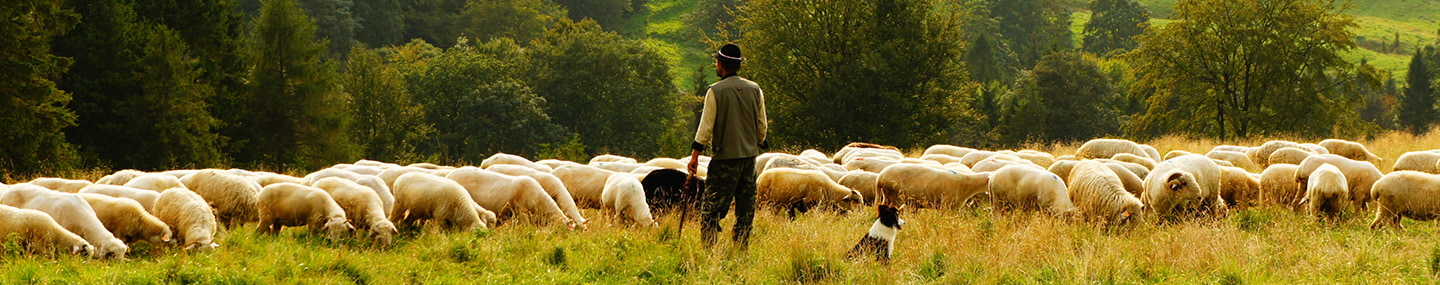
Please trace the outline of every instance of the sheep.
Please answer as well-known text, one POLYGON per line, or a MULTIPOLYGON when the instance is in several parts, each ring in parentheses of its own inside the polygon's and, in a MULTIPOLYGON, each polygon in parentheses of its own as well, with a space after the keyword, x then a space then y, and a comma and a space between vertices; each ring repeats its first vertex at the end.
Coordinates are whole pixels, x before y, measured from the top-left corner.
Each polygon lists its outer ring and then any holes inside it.
POLYGON ((857 142, 853 142, 843 147, 832 156, 833 163, 844 165, 847 161, 857 157, 885 157, 898 159, 905 157, 898 149, 892 146, 886 146, 868 143, 857 142))
POLYGON ((1097 162, 1085 161, 1074 166, 1071 171, 1067 185, 1070 199, 1085 220, 1099 222, 1106 226, 1128 226, 1143 216, 1148 204, 1144 203, 1129 192, 1125 190, 1116 172, 1109 167, 1097 162))
POLYGON ((420 162, 422 163, 412 163, 406 167, 412 167, 419 168, 427 170, 435 170, 452 169, 452 167, 438 165, 433 163, 420 162))
POLYGON ((1157 162, 1162 160, 1162 159, 1155 147, 1147 144, 1140 144, 1141 147, 1146 153, 1151 160, 1157 162))
POLYGON ((1056 159, 1053 155, 1046 153, 1030 150, 1023 150, 1012 155, 1014 156, 1023 159, 1041 167, 1041 168, 1045 168, 1054 163, 1056 159))
POLYGON ((1357 142, 1335 139, 1326 139, 1317 144, 1326 149, 1331 154, 1339 155, 1353 160, 1362 161, 1368 161, 1378 164, 1383 163, 1383 159, 1372 153, 1363 145, 1357 142))
POLYGON ((542 185, 533 178, 528 176, 512 176, 493 171, 470 167, 463 167, 450 173, 446 178, 458 183, 474 202, 484 209, 495 212, 504 217, 510 217, 517 213, 529 213, 533 218, 546 219, 555 225, 563 225, 572 229, 579 225, 568 218, 551 196, 547 194, 542 185))
POLYGON ((629 173, 645 165, 637 163, 621 162, 599 162, 597 163, 591 163, 590 166, 592 166, 603 169, 615 172, 629 173))
POLYGON ((384 212, 388 213, 393 206, 394 201, 394 197, 385 181, 377 176, 362 174, 350 171, 349 168, 342 169, 334 168, 329 168, 309 174, 305 178, 306 182, 305 185, 314 186, 313 183, 321 179, 331 177, 336 177, 352 181, 367 187, 377 195, 382 203, 384 212))
POLYGON ((607 178, 602 194, 602 209, 613 211, 617 217, 622 217, 627 223, 648 227, 659 226, 650 211, 650 207, 647 203, 642 183, 635 176, 624 173, 614 173, 607 178))
POLYGON ((1423 221, 1429 221, 1440 217, 1440 175, 1431 174, 1415 171, 1402 170, 1393 172, 1375 182, 1372 192, 1377 205, 1376 216, 1370 226, 1377 230, 1388 226, 1398 230, 1403 230, 1403 226, 1400 222, 1402 217, 1423 221))
POLYGON ((150 190, 158 192, 177 187, 186 187, 180 180, 180 179, 170 175, 151 173, 136 177, 122 185, 129 187, 150 190))
POLYGON ((849 164, 853 161, 863 159, 881 159, 893 161, 899 161, 905 158, 903 154, 896 150, 880 149, 858 149, 846 153, 843 159, 835 164, 845 165, 849 164))
POLYGON ((1057 162, 1060 161, 1079 161, 1079 160, 1076 156, 1072 155, 1063 155, 1056 157, 1057 162))
POLYGON ((1227 151, 1232 152, 1245 153, 1251 149, 1250 147, 1239 146, 1231 145, 1219 145, 1212 148, 1212 151, 1227 151))
POLYGON ((601 205, 601 199, 605 182, 611 174, 617 173, 611 171, 587 165, 571 165, 557 168, 551 173, 559 178, 571 194, 573 199, 578 207, 591 208, 599 208, 601 205))
POLYGON ((643 163, 647 166, 652 166, 671 169, 686 169, 687 167, 686 163, 674 158, 655 158, 643 163))
POLYGON ((791 211, 792 216, 795 211, 804 212, 814 208, 822 207, 845 211, 864 200, 859 192, 836 183, 823 173, 815 170, 805 170, 789 168, 777 168, 762 173, 756 180, 757 201, 791 211))
POLYGON ((265 234, 276 234, 285 227, 307 226, 312 234, 317 234, 323 231, 327 239, 334 241, 348 234, 354 230, 354 226, 350 224, 345 212, 328 193, 321 189, 294 183, 277 183, 265 187, 261 190, 258 205, 259 213, 258 232, 265 234))
POLYGON ((1208 213, 1223 215, 1225 206, 1219 195, 1220 169, 1209 159, 1202 156, 1190 154, 1178 157, 1161 162, 1145 179, 1145 189, 1140 198, 1147 208, 1158 217, 1169 220, 1186 213, 1201 214, 1208 213))
POLYGON ((329 177, 315 181, 310 186, 326 191, 334 201, 345 213, 349 223, 357 229, 368 233, 384 246, 390 245, 393 239, 393 235, 398 234, 398 229, 388 219, 383 205, 378 195, 371 189, 347 179, 336 177, 329 177))
POLYGON ((357 160, 353 165, 362 166, 368 166, 385 168, 394 167, 398 167, 398 165, 390 163, 383 162, 365 159, 357 160))
POLYGON ((1134 154, 1128 153, 1119 153, 1109 158, 1112 160, 1138 164, 1143 166, 1147 169, 1153 169, 1155 165, 1155 161, 1147 157, 1142 157, 1134 154))
POLYGON ((386 169, 370 166, 351 166, 349 167, 341 168, 341 169, 356 173, 361 175, 374 176, 378 175, 386 169))
POLYGON ((1069 176, 1074 167, 1082 161, 1076 160, 1060 160, 1048 167, 1047 171, 1058 176, 1059 177, 1068 184, 1069 176))
POLYGON ((1006 209, 1015 209, 1033 211, 1047 211, 1058 217, 1073 215, 1078 211, 1075 205, 1070 200, 1066 184, 1060 177, 1041 168, 1021 165, 1009 165, 1001 168, 993 173, 988 187, 997 208, 1006 209))
POLYGON ((1223 200, 1227 202, 1227 206, 1239 207, 1244 208, 1258 205, 1261 190, 1260 181, 1260 175, 1251 173, 1242 168, 1234 167, 1222 167, 1222 179, 1220 189, 1220 195, 1223 200))
POLYGON ((534 163, 541 165, 552 168, 552 170, 563 166, 583 165, 578 163, 569 161, 553 159, 547 159, 538 161, 534 163))
POLYGON ((27 183, 29 184, 43 187, 60 192, 72 193, 76 193, 81 189, 94 183, 84 180, 74 180, 59 178, 37 178, 27 183))
POLYGON ((103 177, 100 179, 96 180, 95 184, 118 185, 123 185, 127 183, 131 180, 146 173, 132 169, 124 169, 103 177))
POLYGON ((575 228, 583 229, 587 229, 587 219, 583 217, 576 205, 570 192, 561 180, 547 171, 541 171, 517 165, 495 165, 486 170, 514 176, 527 176, 532 178, 538 182, 554 202, 565 214, 570 220, 575 228))
POLYGON ((1225 150, 1213 150, 1206 154, 1206 157, 1217 160, 1226 161, 1230 163, 1235 167, 1245 168, 1248 171, 1258 171, 1262 170, 1259 166, 1252 161, 1245 153, 1225 150))
POLYGON ((1118 166, 1123 169, 1132 173, 1139 177, 1143 177, 1147 176, 1150 171, 1150 168, 1146 168, 1145 166, 1138 164, 1126 162, 1107 159, 1094 159, 1094 161, 1103 163, 1109 165, 1114 165, 1118 166))
POLYGON ((1430 150, 1426 151, 1418 151, 1406 152, 1400 156, 1392 167, 1394 171, 1402 171, 1402 170, 1417 171, 1432 174, 1440 174, 1440 167, 1437 167, 1437 163, 1440 163, 1440 150, 1430 150))
POLYGON ((927 154, 920 157, 922 159, 929 160, 941 163, 941 164, 956 163, 960 162, 960 157, 958 157, 942 154, 927 154))
POLYGON ((1278 205, 1295 208, 1305 191, 1295 179, 1297 170, 1299 169, 1298 165, 1290 164, 1274 164, 1266 168, 1260 175, 1261 199, 1264 203, 1278 205))
POLYGON ((58 192, 37 186, 25 184, 10 185, 2 198, 0 196, 0 204, 25 209, 37 210, 48 214, 60 225, 67 230, 78 235, 94 246, 95 250, 93 256, 123 259, 129 248, 126 244, 105 228, 97 216, 96 212, 80 194, 58 192))
POLYGON ((196 169, 184 169, 180 170, 170 170, 159 173, 161 174, 173 176, 177 178, 182 178, 190 174, 200 171, 196 169))
POLYGON ((1351 201, 1359 211, 1367 211, 1369 202, 1373 200, 1370 195, 1373 184, 1384 175, 1372 163, 1351 160, 1342 156, 1331 154, 1318 154, 1308 158, 1298 166, 1295 178, 1302 189, 1309 189, 1307 185, 1309 176, 1316 169, 1325 164, 1330 164, 1335 166, 1345 175, 1351 201))
POLYGON ((1132 141, 1120 139, 1093 139, 1083 144, 1076 152, 1076 157, 1083 159, 1110 158, 1119 153, 1128 153, 1143 157, 1150 157, 1149 153, 1139 144, 1132 141))
POLYGON ((218 221, 228 226, 243 224, 247 222, 255 221, 257 217, 257 207, 262 190, 261 184, 243 177, 218 170, 208 169, 187 176, 181 181, 188 189, 201 196, 210 205, 215 208, 218 221))
POLYGON ((868 205, 877 203, 879 200, 877 184, 879 175, 875 173, 864 171, 850 171, 845 174, 837 183, 854 190, 860 193, 863 199, 862 202, 868 205))
MULTIPOLYGON (((1113 161, 1111 162, 1103 162, 1104 165, 1110 168, 1121 181, 1122 185, 1126 191, 1137 197, 1143 193, 1144 189, 1144 182, 1142 177, 1145 177, 1136 172, 1132 171, 1131 165, 1135 164, 1113 161)), ((1144 174, 1148 174, 1147 170, 1144 174)))
POLYGON ((303 177, 304 181, 303 185, 312 185, 317 181, 324 178, 336 177, 352 181, 358 180, 360 178, 366 176, 341 168, 332 167, 313 172, 303 177))
POLYGON ((503 153, 497 153, 483 160, 480 166, 483 169, 488 169, 492 166, 505 164, 506 165, 516 165, 547 173, 551 172, 553 169, 547 166, 537 164, 521 156, 503 153))
POLYGON ((1289 147, 1305 150, 1307 148, 1298 143, 1280 140, 1271 140, 1273 141, 1268 141, 1260 146, 1249 149, 1247 153, 1251 160, 1263 168, 1271 164, 1268 160, 1272 153, 1282 148, 1289 147))
POLYGON ((98 194, 78 194, 91 206, 102 225, 116 237, 128 244, 143 241, 156 245, 170 242, 172 237, 169 226, 159 219, 146 211, 139 203, 134 200, 114 197, 98 194))
POLYGON ((999 154, 990 157, 977 163, 971 168, 972 172, 993 172, 1004 166, 1013 165, 1031 166, 1037 168, 1044 169, 1045 167, 1040 166, 1030 161, 1018 158, 1013 155, 1003 154, 999 154))
POLYGON ((1308 211, 1312 216, 1323 216, 1333 219, 1339 215, 1349 201, 1351 196, 1348 192, 1346 178, 1336 166, 1328 164, 1323 164, 1310 174, 1311 179, 1307 186, 1305 197, 1298 204, 1307 204, 1308 211))
POLYGON ((154 213, 154 206, 161 194, 154 191, 115 185, 99 184, 94 184, 81 189, 78 193, 100 194, 120 198, 126 198, 137 201, 147 212, 154 213))
POLYGON ((814 149, 807 149, 802 151, 799 157, 807 159, 818 164, 823 164, 834 163, 829 156, 818 150, 814 149))
POLYGON ((156 217, 169 226, 181 246, 186 250, 208 250, 220 246, 212 241, 216 230, 216 221, 210 206, 197 194, 184 188, 177 187, 163 191, 156 201, 152 212, 156 217))
POLYGON ((959 206, 978 194, 987 191, 991 173, 962 173, 954 170, 913 164, 900 164, 885 169, 879 173, 877 180, 877 186, 881 203, 892 205, 896 205, 902 197, 934 207, 951 206, 959 206))
POLYGON ((603 154, 592 158, 587 162, 591 165, 597 163, 614 162, 635 164, 639 162, 636 159, 627 157, 610 154, 603 154))
POLYGON ((1181 150, 1173 150, 1167 153, 1166 153, 1163 160, 1167 160, 1186 155, 1196 154, 1187 151, 1181 150))
POLYGON ((276 173, 262 172, 250 180, 257 183, 262 187, 280 183, 304 184, 305 180, 302 178, 295 177, 288 175, 276 173))
POLYGON ((778 168, 790 168, 812 170, 817 170, 820 168, 820 164, 811 160, 788 154, 778 154, 767 157, 767 162, 763 165, 757 165, 756 172, 757 177, 761 173, 766 170, 778 168))
POLYGON ((67 250, 71 254, 79 255, 95 253, 94 247, 78 235, 65 229, 49 215, 41 211, 26 209, 22 209, 5 205, 0 205, 0 242, 8 242, 8 238, 12 236, 18 237, 20 242, 24 245, 29 252, 41 253, 67 250))
POLYGON ((1304 149, 1289 147, 1281 148, 1271 153, 1267 160, 1269 164, 1275 164, 1279 163, 1288 164, 1299 164, 1307 158, 1315 153, 1309 151, 1304 149))
POLYGON ((1317 144, 1311 143, 1302 143, 1301 145, 1303 149, 1311 152, 1317 154, 1330 154, 1326 148, 1317 144))
POLYGON ((484 209, 474 200, 462 185, 453 180, 421 172, 407 173, 396 178, 392 191, 395 195, 396 201, 394 207, 388 216, 393 224, 400 230, 412 228, 419 221, 435 220, 440 227, 449 230, 465 230, 482 229, 486 227, 486 222, 481 219, 480 210, 484 209))
POLYGON ((882 171, 886 168, 893 165, 900 164, 899 160, 894 160, 886 158, 862 157, 851 161, 845 164, 844 165, 847 170, 860 170, 878 173, 882 171))
POLYGON ((976 150, 976 149, 943 144, 937 144, 929 147, 923 152, 922 157, 925 155, 945 155, 958 158, 963 157, 967 154, 976 150))
POLYGON ((976 164, 995 155, 1000 153, 989 151, 985 151, 981 150, 970 152, 962 157, 960 162, 968 167, 972 167, 976 164))
MULTIPOLYGON (((436 174, 429 170, 423 168, 406 166, 396 167, 387 169, 377 176, 382 179, 385 183, 393 192, 395 188, 395 181, 401 176, 405 174, 418 172, 421 173, 425 173, 434 175, 436 174)), ((443 175, 436 175, 439 176, 443 177, 443 175)))
POLYGON ((652 211, 657 213, 670 210, 679 207, 696 207, 703 190, 705 181, 697 177, 693 177, 680 170, 670 169, 662 169, 654 171, 640 179, 647 202, 650 206, 652 211))

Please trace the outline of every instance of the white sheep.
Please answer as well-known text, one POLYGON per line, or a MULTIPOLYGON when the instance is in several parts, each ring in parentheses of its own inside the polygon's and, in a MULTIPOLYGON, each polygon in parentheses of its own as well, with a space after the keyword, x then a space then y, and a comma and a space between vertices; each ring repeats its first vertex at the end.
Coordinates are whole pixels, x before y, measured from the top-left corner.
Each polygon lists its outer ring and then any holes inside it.
POLYGON ((502 153, 497 153, 483 160, 480 167, 484 169, 488 169, 492 166, 497 165, 515 165, 524 167, 547 173, 548 173, 554 169, 543 165, 537 164, 528 159, 517 155, 502 153))
POLYGON ((588 165, 614 172, 628 173, 633 171, 644 166, 645 165, 637 163, 619 162, 595 162, 588 165))
POLYGON ((1371 190, 1374 183, 1384 175, 1374 165, 1368 162, 1350 160, 1342 156, 1330 154, 1317 154, 1308 158, 1298 166, 1296 173, 1296 180, 1302 189, 1308 189, 1307 183, 1310 174, 1324 164, 1334 165, 1345 175, 1351 201, 1358 210, 1368 211, 1368 203, 1372 201, 1371 190))
POLYGON ((59 224, 67 230, 82 237, 96 249, 94 256, 103 257, 113 257, 123 259, 129 248, 126 244, 105 228, 97 216, 96 212, 80 194, 58 192, 37 186, 25 184, 10 185, 2 198, 0 196, 0 204, 7 205, 18 208, 36 210, 49 214, 59 224))
POLYGON ((1145 179, 1145 189, 1140 198, 1147 209, 1161 219, 1172 219, 1186 213, 1200 213, 1223 209, 1224 205, 1219 199, 1219 167, 1214 165, 1209 159, 1192 154, 1179 157, 1161 162, 1145 179), (1218 202, 1218 205, 1211 204, 1218 202))
POLYGON ((898 159, 894 159, 878 157, 862 157, 849 161, 843 166, 848 170, 860 170, 878 173, 884 169, 892 165, 901 163, 898 159))
POLYGON ((1371 225, 1371 229, 1378 229, 1389 226, 1398 229, 1403 229, 1401 222, 1402 217, 1423 221, 1429 221, 1440 217, 1440 176, 1416 171, 1396 171, 1386 175, 1374 184, 1373 195, 1377 205, 1376 216, 1371 225))
POLYGON ((1245 153, 1225 150, 1213 150, 1206 154, 1206 157, 1231 163, 1235 167, 1245 168, 1248 171, 1258 171, 1262 169, 1249 158, 1245 153))
POLYGON ((162 192, 156 202, 152 212, 156 217, 169 226, 171 231, 186 250, 208 250, 220 246, 213 241, 217 224, 210 206, 197 194, 184 188, 173 188, 162 192))
POLYGON ((1350 195, 1347 186, 1346 178, 1336 166, 1328 164, 1323 164, 1310 174, 1311 178, 1307 187, 1305 196, 1299 204, 1307 204, 1308 212, 1312 215, 1332 218, 1337 217, 1350 201, 1350 195))
POLYGON ((1267 160, 1268 164, 1299 164, 1310 156, 1316 154, 1308 150, 1291 147, 1283 147, 1272 152, 1267 160))
POLYGON ((398 229, 388 219, 383 205, 378 195, 370 188, 340 177, 328 177, 316 181, 311 186, 326 191, 340 208, 344 211, 351 225, 363 232, 368 233, 383 245, 389 245, 392 241, 393 235, 398 234, 398 229))
POLYGON ((962 205, 976 195, 987 191, 991 173, 963 173, 950 169, 911 164, 898 164, 880 171, 877 181, 882 203, 894 205, 903 198, 919 202, 935 207, 956 207, 962 205))
POLYGON ((485 228, 487 223, 482 220, 480 213, 484 209, 473 200, 462 185, 453 180, 421 172, 403 174, 396 178, 392 191, 396 199, 394 207, 388 217, 401 230, 412 228, 417 222, 433 220, 442 228, 449 229, 469 230, 485 228))
POLYGON ((285 227, 307 226, 312 234, 325 233, 327 239, 336 240, 351 232, 355 228, 349 223, 345 212, 328 193, 321 189, 293 183, 277 183, 265 187, 261 190, 258 205, 259 213, 258 232, 272 234, 277 233, 285 227))
POLYGON ((1222 166, 1222 177, 1220 189, 1220 196, 1226 202, 1228 207, 1239 207, 1241 208, 1259 205, 1259 201, 1261 193, 1261 176, 1258 174, 1250 173, 1243 168, 1222 166))
POLYGON ((147 212, 154 213, 154 206, 161 193, 153 191, 128 187, 115 185, 99 184, 95 184, 82 189, 77 193, 88 193, 105 195, 120 198, 126 198, 137 201, 147 212))
POLYGON ((123 185, 127 183, 131 180, 147 173, 132 169, 124 169, 103 177, 95 182, 95 184, 118 185, 123 185))
POLYGON ((215 212, 219 221, 226 225, 238 225, 257 220, 258 202, 262 191, 261 184, 238 175, 214 169, 208 169, 194 173, 180 180, 186 188, 201 196, 210 205, 215 208, 215 212))
POLYGON ((587 219, 583 217, 576 204, 572 195, 564 183, 559 178, 547 171, 542 172, 534 169, 516 165, 495 165, 486 170, 514 176, 526 176, 530 177, 538 182, 555 203, 566 215, 570 220, 573 227, 581 229, 587 229, 587 219))
POLYGON ((1148 206, 1129 192, 1125 190, 1115 171, 1109 167, 1097 162, 1085 161, 1074 166, 1071 170, 1067 186, 1070 200, 1079 210, 1086 220, 1099 222, 1109 226, 1127 226, 1140 219, 1148 206))
POLYGON ((1362 161, 1367 161, 1378 164, 1383 163, 1384 159, 1372 153, 1361 143, 1337 139, 1326 139, 1317 144, 1326 149, 1331 154, 1339 155, 1353 160, 1362 161))
POLYGON ((1248 149, 1247 154, 1250 159, 1262 168, 1268 167, 1271 163, 1268 160, 1272 153, 1282 148, 1289 147, 1300 149, 1307 149, 1307 148, 1298 143, 1280 140, 1271 140, 1273 141, 1268 141, 1260 146, 1248 149))
POLYGON ((1406 152, 1400 156, 1392 167, 1394 171, 1402 171, 1402 170, 1417 171, 1432 174, 1440 174, 1440 167, 1437 167, 1437 163, 1440 163, 1440 149, 1435 150, 1419 151, 1406 152))
POLYGON ((873 204, 879 202, 879 191, 877 186, 879 174, 865 171, 848 171, 837 183, 854 190, 860 193, 865 204, 873 204))
POLYGON ((602 195, 605 183, 609 176, 615 172, 587 165, 571 165, 556 168, 552 173, 555 176, 560 179, 565 186, 569 191, 577 206, 587 208, 600 208, 602 195))
POLYGON ((29 184, 43 187, 60 192, 72 193, 76 193, 81 189, 94 183, 84 180, 75 180, 59 178, 37 178, 27 183, 29 184))
POLYGON ((1297 204, 1304 195, 1305 189, 1301 187, 1296 178, 1296 173, 1299 169, 1298 165, 1290 164, 1273 164, 1260 173, 1261 200, 1268 204, 1279 205, 1290 208, 1297 208, 1297 204))
POLYGON ((526 213, 535 218, 545 220, 557 225, 563 225, 569 228, 574 228, 578 225, 566 216, 554 200, 535 179, 528 176, 514 176, 472 167, 462 167, 452 172, 446 177, 462 186, 471 199, 483 208, 507 217, 517 213, 526 213))
POLYGON ((658 225, 650 211, 642 184, 635 176, 624 173, 614 173, 607 178, 602 195, 602 209, 614 211, 615 215, 623 218, 627 222, 642 226, 652 227, 658 225))
POLYGON ((155 245, 171 242, 172 234, 168 225, 145 210, 137 201, 125 198, 118 198, 99 194, 85 193, 80 195, 90 205, 105 228, 118 238, 127 243, 145 241, 155 245))
POLYGON ((1083 144, 1080 148, 1076 150, 1076 157, 1083 159, 1110 158, 1119 153, 1128 153, 1144 157, 1151 157, 1149 153, 1139 144, 1132 141, 1120 139, 1093 139, 1083 144))
POLYGON ((944 144, 937 144, 929 147, 924 151, 922 155, 933 155, 931 154, 945 155, 958 158, 963 157, 967 154, 976 150, 977 149, 944 144))
POLYGON ((1074 215, 1077 209, 1070 199, 1065 181, 1056 175, 1038 167, 1018 165, 1011 165, 1000 168, 992 176, 989 185, 989 190, 997 208, 1036 211, 1043 210, 1060 217, 1074 215))
POLYGON ((1131 163, 1137 164, 1143 166, 1147 169, 1153 169, 1156 162, 1148 157, 1144 157, 1137 155, 1129 153, 1119 153, 1109 158, 1112 160, 1131 163))
POLYGON ((615 162, 635 164, 639 162, 636 159, 617 155, 609 154, 605 154, 593 157, 587 162, 591 165, 593 165, 596 163, 615 162))
POLYGON ((756 180, 756 187, 757 201, 786 209, 804 211, 814 208, 830 208, 844 211, 850 209, 864 200, 863 195, 857 191, 836 183, 822 172, 815 170, 807 170, 788 168, 777 168, 763 172, 756 180))
POLYGON ((377 176, 357 173, 349 170, 351 168, 338 169, 340 168, 328 168, 305 176, 306 185, 315 186, 312 184, 323 178, 336 177, 352 181, 366 187, 374 192, 380 199, 382 203, 384 212, 387 213, 393 208, 394 198, 389 186, 385 181, 377 176))
POLYGON ((61 226, 49 215, 41 211, 17 208, 5 205, 0 205, 0 241, 7 241, 12 235, 17 237, 26 247, 29 252, 42 253, 53 252, 57 250, 67 251, 71 254, 95 254, 94 247, 79 236, 67 230, 61 226))
POLYGON ((129 187, 150 190, 158 192, 177 187, 186 187, 180 180, 179 178, 169 175, 157 173, 151 173, 149 174, 141 175, 130 180, 122 185, 129 187))

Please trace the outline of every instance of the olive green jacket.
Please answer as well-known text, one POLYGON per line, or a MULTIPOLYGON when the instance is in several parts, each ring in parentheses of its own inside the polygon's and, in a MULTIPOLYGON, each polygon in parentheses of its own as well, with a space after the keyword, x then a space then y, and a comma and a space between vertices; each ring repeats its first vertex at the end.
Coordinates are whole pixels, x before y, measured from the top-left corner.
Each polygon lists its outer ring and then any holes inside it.
POLYGON ((768 125, 763 93, 759 86, 753 82, 735 75, 731 75, 710 86, 705 97, 704 107, 692 148, 696 150, 704 150, 707 145, 713 147, 713 159, 732 159, 758 156, 761 152, 766 136, 768 125))

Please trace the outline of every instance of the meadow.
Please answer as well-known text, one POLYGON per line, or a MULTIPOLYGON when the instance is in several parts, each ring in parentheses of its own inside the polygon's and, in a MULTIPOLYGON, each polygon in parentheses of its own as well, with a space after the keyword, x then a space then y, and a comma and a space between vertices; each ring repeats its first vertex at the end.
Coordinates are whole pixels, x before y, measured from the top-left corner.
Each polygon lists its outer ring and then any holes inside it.
MULTIPOLYGON (((706 248, 699 242, 697 222, 690 220, 683 232, 677 232, 678 214, 662 215, 659 228, 631 228, 597 210, 584 210, 591 219, 589 231, 575 231, 520 222, 470 232, 443 232, 433 228, 401 236, 394 245, 385 249, 360 240, 328 241, 299 229, 288 229, 277 235, 256 235, 254 224, 222 230, 217 239, 221 247, 214 251, 193 253, 141 244, 133 245, 129 260, 95 260, 82 257, 20 254, 14 245, 5 245, 0 253, 0 283, 250 284, 287 283, 357 284, 580 283, 1002 283, 1014 284, 1045 283, 1440 283, 1440 244, 1435 223, 1405 220, 1405 231, 1371 231, 1368 225, 1374 213, 1350 213, 1338 223, 1326 223, 1277 205, 1233 211, 1225 218, 1160 225, 1145 223, 1128 230, 1109 230, 1082 223, 1071 223, 1036 213, 997 213, 984 203, 959 209, 906 209, 901 217, 908 221, 896 244, 894 259, 888 264, 850 261, 843 257, 876 218, 870 207, 849 212, 811 212, 792 218, 770 209, 759 210, 750 249, 734 250, 724 238, 715 248, 706 248)), ((1440 148, 1440 134, 1423 136, 1391 133, 1361 142, 1386 160, 1383 171, 1404 151, 1440 148)), ((1163 152, 1178 149, 1201 153, 1220 142, 1169 137, 1148 142, 1163 152)), ((1057 155, 1072 153, 1079 144, 1030 145, 1057 155)), ((96 170, 60 176, 95 180, 107 172, 96 170)), ((1260 139, 1224 143, 1251 146, 1264 141, 1260 139)), ((24 180, 9 176, 8 184, 24 180)))

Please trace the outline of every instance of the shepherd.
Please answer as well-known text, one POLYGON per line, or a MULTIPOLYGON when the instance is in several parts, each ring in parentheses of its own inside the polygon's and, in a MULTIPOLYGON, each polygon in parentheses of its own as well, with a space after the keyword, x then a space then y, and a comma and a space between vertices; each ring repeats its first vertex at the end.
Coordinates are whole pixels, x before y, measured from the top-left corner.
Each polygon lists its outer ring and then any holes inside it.
POLYGON ((755 210, 756 190, 755 157, 768 148, 768 144, 765 140, 768 126, 763 93, 757 84, 738 75, 744 58, 738 45, 731 43, 723 46, 714 54, 716 74, 722 79, 710 86, 706 94, 702 114, 692 147, 692 155, 687 167, 691 174, 696 173, 701 152, 709 148, 712 156, 701 204, 701 237, 707 247, 714 247, 716 236, 720 230, 719 221, 727 215, 733 202, 736 219, 733 229, 732 241, 738 250, 747 248, 755 210))

